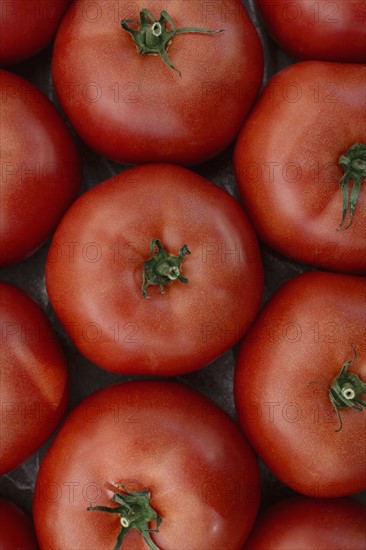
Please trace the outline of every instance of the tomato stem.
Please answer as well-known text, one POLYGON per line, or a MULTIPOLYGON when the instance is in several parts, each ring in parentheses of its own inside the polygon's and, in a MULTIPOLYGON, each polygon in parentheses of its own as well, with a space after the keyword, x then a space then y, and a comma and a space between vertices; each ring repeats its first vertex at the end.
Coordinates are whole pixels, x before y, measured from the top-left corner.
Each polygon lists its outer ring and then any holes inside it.
POLYGON ((342 229, 347 213, 349 204, 349 223, 344 229, 350 228, 354 213, 359 197, 362 182, 366 179, 366 145, 362 144, 355 144, 344 154, 339 159, 339 163, 342 167, 344 171, 344 174, 340 181, 340 184, 342 192, 342 219, 338 230, 342 229), (352 179, 353 181, 353 189, 349 198, 349 184, 352 179))
POLYGON ((148 298, 147 287, 151 285, 159 285, 160 293, 164 293, 164 287, 177 279, 184 283, 188 283, 188 279, 181 274, 180 267, 186 255, 191 254, 187 246, 188 245, 183 245, 180 250, 178 256, 174 256, 168 253, 163 247, 159 239, 153 239, 150 244, 150 250, 151 256, 148 260, 144 262, 142 270, 142 276, 143 280, 142 285, 142 295, 148 298))
POLYGON ((175 71, 181 76, 180 72, 172 63, 169 58, 166 50, 173 37, 180 34, 190 33, 211 34, 216 34, 224 31, 222 30, 211 30, 195 27, 186 27, 177 29, 169 14, 165 10, 161 12, 159 20, 156 20, 149 10, 145 9, 140 11, 140 21, 129 19, 122 19, 121 24, 122 28, 130 33, 138 49, 138 53, 142 55, 151 54, 160 55, 166 65, 175 71))
POLYGON ((151 550, 160 550, 158 546, 151 540, 150 532, 158 532, 162 519, 150 505, 150 500, 151 496, 149 491, 145 490, 139 491, 130 491, 126 488, 122 486, 123 492, 118 492, 113 495, 112 500, 118 504, 114 507, 102 506, 91 506, 86 509, 89 511, 98 511, 112 514, 116 514, 120 516, 120 523, 121 527, 113 550, 118 550, 122 547, 123 541, 127 533, 133 529, 138 530, 151 550), (156 521, 156 529, 149 529, 149 523, 149 522, 156 521))
MULTIPOLYGON (((353 363, 357 356, 355 348, 352 346, 354 357, 344 363, 339 374, 333 381, 329 390, 329 399, 335 410, 339 423, 339 428, 334 431, 338 432, 342 430, 343 423, 340 414, 340 409, 351 408, 361 412, 363 408, 366 408, 366 402, 362 399, 362 395, 366 395, 366 384, 354 373, 348 371, 348 367, 353 363)), ((310 382, 314 384, 318 382, 310 382)))

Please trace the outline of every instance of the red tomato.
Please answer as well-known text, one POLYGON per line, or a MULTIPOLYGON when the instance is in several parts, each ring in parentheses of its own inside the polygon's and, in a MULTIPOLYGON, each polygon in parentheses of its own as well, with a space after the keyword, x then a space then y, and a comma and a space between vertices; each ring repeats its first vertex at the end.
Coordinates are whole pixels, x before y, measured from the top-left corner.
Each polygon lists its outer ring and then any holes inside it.
POLYGON ((23 78, 6 71, 0 71, 0 99, 1 129, 0 133, 2 162, 1 167, 1 210, 0 233, 1 242, 0 257, 0 264, 4 265, 24 259, 43 243, 50 236, 66 209, 76 196, 81 182, 80 162, 77 150, 69 131, 56 109, 42 93, 23 78))
POLYGON ((234 155, 234 166, 239 188, 247 209, 261 239, 280 252, 299 261, 317 265, 331 270, 358 274, 366 272, 366 191, 363 182, 366 177, 366 157, 365 126, 366 96, 365 92, 366 66, 318 62, 303 62, 289 67, 279 73, 270 81, 239 136, 234 155), (340 183, 341 178, 353 172, 343 192, 340 183), (359 190, 358 200, 352 216, 351 203, 356 203, 354 195, 358 186, 359 190), (346 159, 345 155, 353 145, 358 145, 346 159), (343 199, 346 190, 350 196, 343 199), (340 167, 340 159, 345 167, 340 167), (342 224, 343 209, 345 217, 342 224))
POLYGON ((256 0, 263 17, 264 21, 276 42, 289 54, 299 59, 306 60, 319 60, 362 63, 366 61, 366 28, 365 23, 366 5, 365 0, 318 0, 314 2, 310 0, 256 0))
POLYGON ((1 528, 0 533, 0 550, 38 550, 38 546, 33 525, 31 520, 19 507, 7 500, 0 498, 0 524, 1 528))
POLYGON ((144 525, 152 530, 150 534, 156 546, 148 547, 175 550, 186 548, 218 550, 238 550, 244 542, 251 528, 257 513, 260 492, 258 469, 254 456, 240 431, 229 416, 208 399, 190 389, 175 383, 148 381, 137 381, 116 385, 96 392, 79 405, 67 419, 42 462, 36 485, 34 504, 35 525, 41 549, 112 550, 120 530, 122 517, 126 526, 130 522, 130 529, 124 528, 126 548, 133 550, 148 548, 142 537, 134 528, 133 515, 116 507, 117 494, 128 499, 127 491, 145 491, 151 494, 151 522, 145 520, 144 525), (87 509, 98 506, 115 508, 113 513, 87 509), (157 515, 162 520, 157 533, 157 515))
POLYGON ((47 290, 54 308, 65 329, 81 352, 101 367, 114 372, 172 375, 192 371, 206 365, 232 346, 246 331, 258 310, 263 286, 262 264, 255 235, 237 201, 227 193, 191 171, 177 166, 153 164, 130 169, 93 188, 78 199, 69 210, 59 226, 51 244, 46 269, 47 290), (146 262, 152 257, 162 267, 157 245, 150 249, 152 240, 160 240, 170 262, 182 250, 188 249, 178 271, 186 281, 174 280, 161 295, 158 286, 149 286, 143 296, 143 272, 146 262))
MULTIPOLYGON (((106 0, 98 3, 80 0, 73 4, 62 23, 55 42, 52 72, 56 90, 63 108, 78 134, 95 151, 112 159, 127 163, 166 162, 191 165, 211 158, 230 144, 248 113, 261 84, 263 69, 262 48, 256 32, 240 0, 196 0, 188 3, 184 0, 140 0, 133 2, 106 0), (171 31, 173 25, 158 21, 165 9, 176 29, 195 27, 222 32, 210 35, 197 33, 170 36, 166 53, 175 70, 164 62, 160 55, 140 55, 129 32, 121 28, 121 21, 127 19, 126 25, 135 30, 139 29, 140 13, 144 9, 150 10, 151 16, 145 17, 149 36, 161 28, 171 31)), ((161 33, 162 45, 166 40, 161 33)))
POLYGON ((46 47, 50 42, 56 32, 58 26, 71 0, 2 0, 0 6, 0 32, 1 36, 0 47, 0 65, 5 66, 20 62, 34 55, 46 47))
POLYGON ((45 315, 39 306, 21 290, 5 283, 0 283, 1 315, 1 348, 0 363, 1 385, 0 391, 1 407, 1 435, 0 474, 4 473, 18 466, 45 442, 57 427, 65 411, 68 392, 68 376, 65 360, 60 346, 45 315))
POLYGON ((303 274, 287 283, 268 303, 241 346, 235 376, 235 399, 240 423, 252 444, 272 472, 284 483, 300 493, 310 496, 331 498, 355 493, 365 489, 366 469, 366 448, 364 442, 366 419, 365 402, 366 362, 365 314, 366 280, 359 277, 319 272, 303 274))
POLYGON ((361 550, 366 548, 366 507, 355 500, 348 498, 331 500, 321 499, 310 499, 302 497, 294 497, 283 501, 266 510, 262 517, 258 521, 243 550, 306 550, 361 550))

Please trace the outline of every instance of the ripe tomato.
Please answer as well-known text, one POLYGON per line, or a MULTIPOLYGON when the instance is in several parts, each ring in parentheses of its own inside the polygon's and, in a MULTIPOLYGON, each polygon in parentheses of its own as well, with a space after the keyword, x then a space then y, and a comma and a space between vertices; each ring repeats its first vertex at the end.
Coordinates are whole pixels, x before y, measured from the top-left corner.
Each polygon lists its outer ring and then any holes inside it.
POLYGON ((358 274, 366 272, 366 191, 363 182, 366 177, 366 161, 365 122, 366 100, 365 90, 366 66, 320 62, 302 62, 284 69, 270 81, 239 136, 234 155, 234 166, 239 188, 247 209, 261 239, 282 253, 299 261, 317 265, 331 270, 358 274), (339 184, 343 175, 350 178, 348 183, 345 178, 343 189, 339 184), (356 202, 357 188, 360 194, 356 202))
POLYGON ((38 546, 33 525, 31 520, 19 507, 7 500, 0 498, 0 523, 1 527, 0 538, 0 550, 38 550, 38 546))
POLYGON ((241 425, 254 447, 272 472, 288 486, 305 495, 320 497, 338 497, 365 490, 366 450, 364 439, 366 421, 365 400, 366 363, 365 312, 366 280, 360 277, 319 272, 304 274, 288 282, 267 304, 245 339, 239 352, 235 377, 235 400, 241 425))
POLYGON ((81 173, 79 156, 71 135, 61 117, 55 108, 43 94, 31 84, 22 78, 9 72, 0 70, 1 158, 1 179, 0 264, 5 265, 24 259, 43 243, 50 236, 66 209, 76 196, 81 180, 81 173))
POLYGON ((366 548, 366 511, 365 506, 350 498, 346 498, 330 500, 322 499, 310 499, 302 497, 294 497, 283 501, 267 509, 256 524, 243 550, 311 550, 361 550, 366 548))
POLYGON ((20 289, 5 283, 0 283, 1 325, 1 348, 0 363, 1 385, 0 391, 1 409, 1 436, 0 473, 2 474, 16 467, 44 443, 57 427, 65 411, 68 392, 68 376, 65 359, 47 318, 39 306, 20 289))
POLYGON ((365 4, 364 0, 353 1, 349 0, 318 0, 314 2, 307 0, 257 0, 263 19, 274 39, 287 53, 301 60, 318 60, 362 63, 366 61, 366 47, 365 4))
MULTIPOLYGON (((178 166, 153 164, 137 167, 126 171, 95 187, 80 197, 68 211, 57 229, 49 251, 46 269, 46 282, 50 300, 63 326, 81 352, 101 367, 114 372, 172 375, 192 371, 206 365, 232 346, 246 331, 258 311, 263 285, 262 263, 255 235, 238 202, 226 192, 191 171, 178 166), (160 294, 156 270, 170 268, 172 284, 160 289, 165 294, 160 294), (155 284, 146 288, 144 278, 155 284), (181 255, 182 261, 175 276, 176 269, 181 255), (180 280, 173 280, 181 271, 180 280)), ((168 276, 161 275, 162 284, 169 282, 168 276)))
POLYGON ((132 2, 105 0, 99 3, 80 0, 73 4, 63 21, 56 38, 52 70, 55 87, 62 106, 78 134, 92 149, 109 158, 127 163, 168 162, 191 165, 211 158, 231 143, 248 113, 261 84, 263 69, 262 48, 256 32, 240 0, 196 0, 188 3, 184 0, 139 0, 132 2), (166 62, 158 55, 140 55, 131 35, 121 27, 121 21, 134 32, 140 28, 141 11, 148 9, 141 14, 147 26, 147 36, 164 44, 168 41, 166 62), (196 27, 221 32, 209 35, 201 33, 168 34, 164 39, 164 31, 172 32, 173 26, 177 29, 196 27))
POLYGON ((0 5, 0 32, 1 36, 0 47, 0 66, 7 66, 24 60, 34 55, 46 47, 50 42, 56 32, 58 26, 71 0, 59 0, 55 1, 45 0, 3 0, 0 5))
POLYGON ((34 515, 37 534, 42 549, 112 550, 120 532, 125 533, 126 548, 133 550, 147 548, 132 515, 138 507, 145 517, 140 526, 156 545, 149 548, 176 549, 189 548, 217 550, 238 550, 244 542, 256 517, 259 500, 259 479, 257 463, 241 432, 228 415, 206 398, 190 389, 175 383, 150 381, 135 381, 109 387, 92 394, 76 408, 65 422, 52 444, 41 465, 36 484, 34 503, 34 515), (131 496, 127 492, 150 492, 152 510, 135 503, 130 513, 116 505, 120 497, 131 503, 131 496), (107 513, 106 508, 113 508, 115 513, 107 513), (95 509, 99 506, 104 507, 104 511, 95 509), (125 526, 121 528, 121 518, 125 526))

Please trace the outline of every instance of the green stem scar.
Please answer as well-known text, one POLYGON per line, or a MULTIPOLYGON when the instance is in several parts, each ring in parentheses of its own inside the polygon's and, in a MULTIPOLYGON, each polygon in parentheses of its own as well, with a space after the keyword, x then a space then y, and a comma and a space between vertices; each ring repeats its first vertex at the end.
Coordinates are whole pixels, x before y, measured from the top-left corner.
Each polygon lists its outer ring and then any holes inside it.
POLYGON ((222 30, 211 30, 195 27, 185 27, 177 29, 169 14, 165 10, 161 12, 159 20, 156 20, 149 10, 145 9, 140 11, 140 21, 129 19, 122 19, 121 24, 122 28, 128 32, 132 37, 137 47, 139 54, 144 55, 148 54, 159 55, 168 67, 181 74, 179 70, 173 65, 169 58, 166 50, 173 37, 180 34, 195 33, 213 35, 224 31, 222 30))
POLYGON ((128 532, 133 529, 139 531, 141 535, 151 550, 159 550, 159 547, 151 540, 150 532, 158 532, 162 519, 150 505, 150 492, 146 490, 138 491, 130 491, 122 486, 123 492, 114 493, 112 500, 118 504, 114 507, 102 506, 91 506, 86 509, 89 511, 96 511, 119 515, 119 521, 121 526, 113 550, 118 550, 122 547, 123 541, 128 532), (156 521, 156 529, 149 529, 149 522, 156 521))
MULTIPOLYGON (((334 431, 338 432, 341 431, 343 425, 340 413, 340 409, 352 408, 360 412, 366 407, 366 401, 362 400, 362 395, 366 395, 366 384, 355 373, 348 371, 349 366, 353 363, 357 356, 356 351, 352 345, 353 353, 353 358, 345 362, 342 367, 340 372, 332 382, 331 387, 328 389, 330 401, 336 412, 339 423, 339 428, 334 431)), ((317 383, 319 382, 312 382, 309 384, 317 383)))
POLYGON ((150 250, 151 256, 148 260, 144 262, 142 270, 142 295, 148 298, 147 287, 151 285, 159 285, 160 293, 164 293, 164 287, 176 280, 178 280, 184 283, 188 283, 188 279, 181 274, 181 265, 186 255, 191 254, 186 244, 184 245, 179 250, 178 256, 171 255, 164 249, 159 239, 153 239, 150 244, 150 250))
POLYGON ((362 144, 355 144, 343 155, 339 159, 339 163, 342 167, 344 171, 344 174, 340 181, 340 183, 342 194, 342 219, 338 230, 342 229, 349 207, 349 224, 343 229, 347 229, 351 225, 354 213, 359 197, 362 182, 366 179, 366 145, 362 144), (351 180, 354 182, 350 196, 349 195, 350 191, 349 186, 351 180))

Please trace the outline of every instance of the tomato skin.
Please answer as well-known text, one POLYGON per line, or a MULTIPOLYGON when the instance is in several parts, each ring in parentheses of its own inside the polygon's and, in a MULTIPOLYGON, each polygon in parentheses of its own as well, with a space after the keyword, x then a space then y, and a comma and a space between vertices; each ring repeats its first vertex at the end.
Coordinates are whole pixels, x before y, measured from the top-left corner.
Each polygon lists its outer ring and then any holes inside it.
POLYGON ((1 313, 1 336, 2 342, 0 367, 1 371, 1 389, 0 394, 2 411, 1 422, 0 474, 6 473, 19 465, 45 442, 59 424, 66 409, 68 393, 68 373, 63 353, 50 324, 43 311, 31 298, 20 289, 5 283, 0 283, 1 313))
POLYGON ((332 500, 322 499, 312 499, 301 497, 293 497, 280 502, 267 509, 257 522, 243 550, 306 550, 361 550, 366 548, 366 534, 365 530, 366 516, 366 507, 352 498, 344 498, 332 500))
POLYGON ((39 550, 32 521, 19 507, 6 499, 0 498, 0 523, 1 527, 0 542, 0 550, 39 550))
POLYGON ((24 79, 7 71, 0 70, 1 145, 2 149, 1 208, 0 239, 1 237, 0 264, 5 265, 23 260, 38 248, 50 236, 66 209, 76 197, 81 181, 81 171, 79 155, 71 135, 60 115, 48 99, 37 89, 24 79))
POLYGON ((339 183, 343 173, 338 160, 353 144, 365 142, 365 123, 366 97, 364 91, 366 67, 361 65, 342 64, 321 62, 303 62, 288 67, 271 79, 239 135, 234 154, 234 168, 239 189, 246 208, 260 238, 281 253, 298 261, 314 264, 330 270, 358 274, 366 273, 366 191, 363 183, 352 223, 347 229, 338 230, 342 217, 342 195, 339 183))
POLYGON ((288 0, 257 0, 258 6, 269 31, 281 48, 294 57, 301 60, 317 60, 345 62, 365 63, 366 57, 365 4, 363 0, 359 2, 353 2, 349 0, 335 0, 331 2, 327 0, 320 0, 314 3, 307 0, 299 0, 295 2, 288 0))
POLYGON ((92 11, 86 0, 80 0, 72 5, 61 26, 55 42, 52 71, 55 88, 63 109, 80 137, 93 149, 103 156, 129 164, 163 162, 191 165, 205 161, 217 154, 232 142, 257 95, 263 75, 263 55, 259 38, 240 0, 216 0, 208 4, 202 0, 191 2, 188 9, 185 0, 141 0, 131 3, 122 1, 106 0, 92 11), (167 51, 172 62, 181 73, 181 79, 178 73, 167 66, 159 56, 139 55, 130 35, 120 27, 122 18, 139 19, 139 11, 147 7, 158 20, 161 10, 167 10, 177 28, 192 26, 225 31, 216 35, 188 34, 174 37, 167 51))
POLYGON ((0 66, 8 66, 29 58, 45 48, 51 41, 56 32, 58 26, 71 0, 57 0, 57 2, 49 2, 49 0, 7 0, 1 3, 0 31, 1 35, 0 50, 0 66))
POLYGON ((366 455, 364 440, 366 413, 347 408, 339 411, 344 426, 338 432, 339 422, 329 398, 328 389, 346 361, 353 360, 348 370, 366 381, 365 344, 365 308, 366 280, 360 277, 319 272, 302 274, 285 284, 267 304, 242 343, 238 356, 234 382, 236 407, 240 422, 250 442, 275 476, 294 490, 308 496, 330 498, 356 493, 365 489, 366 455), (354 359, 352 345, 357 353, 354 359))
POLYGON ((230 348, 247 330, 259 307, 263 285, 263 269, 256 237, 238 202, 226 192, 191 171, 178 166, 153 164, 142 166, 125 171, 88 191, 73 204, 58 227, 50 247, 46 268, 46 285, 51 302, 62 324, 80 351, 99 366, 110 371, 132 374, 174 375, 195 370, 207 364, 230 348), (148 287, 149 299, 142 295, 142 266, 150 256, 151 239, 161 239, 164 248, 171 254, 178 254, 179 248, 186 244, 191 252, 182 263, 182 274, 189 279, 188 285, 177 281, 165 288, 165 294, 161 295, 157 286, 148 287))
MULTIPOLYGON (((239 550, 244 542, 255 519, 259 501, 259 482, 258 467, 253 454, 239 429, 229 416, 208 399, 190 389, 176 383, 151 381, 134 381, 109 387, 92 394, 73 411, 54 440, 41 465, 35 489, 34 514, 36 529, 41 548, 108 550, 113 548, 120 526, 118 517, 85 509, 90 505, 111 505, 111 484, 118 483, 132 490, 148 489, 151 494, 151 505, 163 518, 158 534, 152 533, 153 540, 161 548, 177 549, 186 548, 189 540, 190 548, 239 550), (69 483, 73 484, 72 493, 68 493, 69 483)), ((133 550, 146 548, 141 536, 132 530, 126 537, 126 547, 133 550)))

